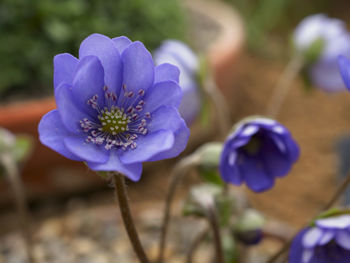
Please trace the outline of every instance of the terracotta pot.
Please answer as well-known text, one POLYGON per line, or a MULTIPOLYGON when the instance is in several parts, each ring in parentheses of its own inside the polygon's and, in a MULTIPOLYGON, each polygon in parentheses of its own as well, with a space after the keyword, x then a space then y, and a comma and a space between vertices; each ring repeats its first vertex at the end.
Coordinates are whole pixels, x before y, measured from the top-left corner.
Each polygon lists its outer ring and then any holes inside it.
MULTIPOLYGON (((82 163, 71 161, 63 157, 40 144, 38 137, 37 126, 42 116, 49 111, 55 108, 55 103, 54 98, 50 98, 23 102, 18 102, 8 105, 0 106, 0 126, 4 127, 15 133, 24 133, 32 135, 34 139, 34 150, 33 154, 23 167, 23 178, 29 194, 31 198, 60 194, 64 195, 74 192, 86 190, 97 185, 104 185, 104 182, 96 176, 87 176, 90 172, 82 163)), ((220 2, 201 1, 197 0, 183 2, 189 10, 211 20, 211 23, 215 24, 218 30, 214 39, 210 39, 204 50, 207 54, 211 66, 219 87, 226 93, 231 93, 234 78, 233 73, 243 44, 244 32, 242 23, 240 18, 234 10, 229 6, 220 2)), ((0 182, 0 204, 7 201, 6 185, 5 182, 0 182)), ((194 127, 195 134, 196 127, 194 127)))
POLYGON ((188 9, 205 17, 216 24, 218 31, 214 38, 204 50, 206 54, 217 84, 224 94, 232 94, 234 83, 234 73, 239 61, 239 57, 243 48, 245 38, 245 34, 243 20, 236 10, 232 8, 232 6, 220 1, 190 0, 192 1, 184 1, 184 3, 188 9))
MULTIPOLYGON (((17 134, 30 134, 33 138, 34 143, 33 152, 29 159, 22 167, 22 175, 29 195, 33 198, 39 197, 43 195, 62 193, 71 191, 75 191, 80 188, 81 189, 96 182, 95 178, 91 176, 85 176, 83 181, 75 176, 71 177, 72 169, 79 171, 76 176, 81 176, 81 170, 85 175, 89 171, 80 163, 68 160, 55 152, 40 144, 38 137, 37 127, 40 120, 43 115, 56 107, 54 97, 44 99, 21 102, 17 102, 0 107, 0 126, 4 127, 17 134)), ((7 189, 6 182, 0 181, 0 204, 8 202, 9 195, 5 190, 7 189)))

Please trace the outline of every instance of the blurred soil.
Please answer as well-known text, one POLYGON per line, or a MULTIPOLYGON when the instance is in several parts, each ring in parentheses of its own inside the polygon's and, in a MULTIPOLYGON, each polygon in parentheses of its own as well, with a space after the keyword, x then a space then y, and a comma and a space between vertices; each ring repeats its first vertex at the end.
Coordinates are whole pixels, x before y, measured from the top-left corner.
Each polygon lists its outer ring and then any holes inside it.
MULTIPOLYGON (((349 112, 350 108, 350 95, 346 92, 335 94, 329 94, 317 89, 306 92, 302 80, 296 78, 278 117, 280 122, 290 129, 301 149, 301 156, 290 174, 286 177, 277 181, 276 186, 270 191, 259 195, 250 193, 254 206, 261 209, 271 216, 296 225, 300 225, 314 215, 329 199, 333 192, 338 181, 337 174, 338 167, 335 149, 338 138, 350 132, 349 112)), ((276 82, 284 68, 285 64, 280 61, 273 61, 245 53, 240 60, 240 66, 237 70, 235 83, 230 96, 230 106, 235 120, 251 115, 261 114, 265 111, 276 82)))

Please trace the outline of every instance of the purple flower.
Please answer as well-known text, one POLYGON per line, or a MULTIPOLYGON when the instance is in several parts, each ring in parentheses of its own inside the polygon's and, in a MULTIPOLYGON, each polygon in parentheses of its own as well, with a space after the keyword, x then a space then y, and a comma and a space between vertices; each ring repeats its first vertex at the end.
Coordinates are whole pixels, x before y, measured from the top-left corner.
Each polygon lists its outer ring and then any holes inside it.
POLYGON ((103 35, 93 34, 86 38, 80 46, 78 59, 67 53, 54 56, 54 84, 57 109, 46 114, 42 119, 39 125, 40 142, 71 160, 84 161, 94 171, 117 171, 136 181, 140 179, 142 168, 142 162, 158 160, 175 157, 185 149, 189 135, 189 130, 177 111, 182 97, 182 91, 178 84, 179 74, 178 68, 170 64, 161 64, 155 68, 151 55, 140 41, 132 42, 127 37, 119 37, 111 39, 103 35))
POLYGON ((201 100, 198 88, 197 77, 198 72, 199 68, 199 63, 198 58, 196 55, 187 45, 180 41, 176 40, 165 40, 162 44, 154 53, 154 59, 156 64, 166 63, 170 63, 177 66, 180 70, 180 78, 179 82, 181 87, 183 91, 183 98, 180 106, 179 111, 181 115, 189 126, 192 123, 198 114, 201 106, 201 100))
POLYGON ((315 226, 303 229, 294 239, 289 254, 289 263, 345 263, 350 262, 350 215, 341 215, 332 217, 321 219, 315 221, 315 226))
POLYGON ((345 56, 341 55, 338 58, 338 63, 340 72, 343 80, 348 90, 350 90, 350 62, 345 56))
POLYGON ((296 50, 305 54, 316 51, 311 49, 321 48, 316 60, 311 62, 311 65, 307 65, 308 74, 312 83, 327 92, 335 92, 344 90, 345 88, 338 70, 337 59, 338 55, 342 54, 350 57, 350 35, 346 28, 345 24, 342 20, 328 18, 326 15, 321 14, 317 14, 305 18, 296 28, 293 39, 296 50), (318 40, 320 47, 314 47, 318 40))
POLYGON ((231 135, 229 135, 224 145, 220 160, 220 170, 221 176, 225 182, 236 185, 240 185, 245 182, 250 189, 256 192, 260 192, 265 191, 273 187, 275 178, 285 176, 299 157, 299 148, 286 127, 271 119, 257 117, 243 120, 231 135))

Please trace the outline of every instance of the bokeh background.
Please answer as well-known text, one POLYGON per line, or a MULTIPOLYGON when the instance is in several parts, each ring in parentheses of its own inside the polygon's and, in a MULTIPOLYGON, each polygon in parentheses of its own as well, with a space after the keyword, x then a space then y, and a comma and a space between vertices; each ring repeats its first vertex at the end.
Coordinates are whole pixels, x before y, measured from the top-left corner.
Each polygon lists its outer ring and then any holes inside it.
MULTIPOLYGON (((42 115, 54 107, 52 77, 54 55, 67 52, 77 56, 80 42, 91 33, 97 32, 111 37, 125 35, 134 40, 140 40, 151 50, 157 48, 165 38, 182 39, 203 56, 207 56, 218 85, 228 102, 233 123, 248 115, 263 114, 278 78, 291 56, 291 32, 304 16, 316 13, 324 13, 349 23, 350 2, 346 0, 195 0, 61 0, 1 0, 0 7, 0 125, 14 132, 32 136, 33 153, 21 167, 37 240, 63 235, 67 240, 88 239, 85 231, 90 228, 96 236, 82 242, 81 255, 88 255, 96 248, 92 240, 106 239, 104 230, 119 235, 126 240, 122 229, 113 229, 117 214, 109 211, 114 201, 108 182, 89 171, 83 164, 67 160, 41 145, 37 139, 37 125, 42 115), (110 230, 101 229, 97 222, 106 222, 110 230)), ((262 210, 267 216, 281 221, 293 228, 301 225, 325 203, 339 181, 339 139, 350 133, 350 95, 346 92, 332 95, 326 94, 316 88, 306 91, 302 77, 297 77, 278 117, 281 122, 290 129, 302 148, 301 158, 289 176, 279 181, 273 190, 259 195, 246 191, 254 207, 262 210)), ((170 170, 176 160, 169 160, 152 164, 146 164, 143 178, 137 183, 129 182, 131 198, 136 214, 145 230, 151 232, 148 250, 153 251, 152 240, 158 235, 152 231, 159 219, 159 213, 167 188, 170 170)), ((14 252, 14 246, 21 246, 16 235, 16 216, 10 191, 5 179, 0 178, 0 262, 9 262, 7 256, 14 252)), ((199 119, 191 128, 192 134, 189 146, 184 154, 188 154, 204 141, 216 139, 215 133, 203 133, 203 127, 199 119)), ((183 196, 190 185, 199 180, 194 173, 185 178, 179 197, 183 196)), ((116 253, 120 259, 129 244, 113 238, 116 253)), ((73 256, 66 262, 96 262, 87 260, 88 256, 82 256, 80 261, 73 256)), ((185 231, 173 236, 182 240, 185 231)), ((126 256, 120 262, 133 262, 126 256)), ((65 262, 55 261, 53 256, 50 262, 65 262)))

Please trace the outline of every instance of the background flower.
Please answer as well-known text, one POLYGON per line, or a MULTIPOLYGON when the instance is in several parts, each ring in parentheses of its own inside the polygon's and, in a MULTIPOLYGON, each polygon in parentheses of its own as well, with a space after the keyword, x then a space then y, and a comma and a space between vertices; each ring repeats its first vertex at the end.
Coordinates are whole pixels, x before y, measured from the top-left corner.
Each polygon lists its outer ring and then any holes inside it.
POLYGON ((199 68, 199 63, 197 55, 184 43, 180 41, 176 40, 165 40, 162 44, 154 53, 154 60, 157 65, 164 63, 170 63, 177 66, 180 70, 180 78, 179 82, 181 87, 183 91, 183 98, 180 106, 179 111, 181 115, 189 126, 192 123, 198 114, 201 104, 200 94, 198 89, 198 85, 197 76, 199 68))
POLYGON ((293 40, 296 50, 304 55, 306 60, 308 76, 313 84, 322 89, 328 92, 335 92, 344 90, 345 87, 342 81, 338 70, 337 61, 337 57, 341 54, 350 57, 350 35, 346 28, 345 23, 340 20, 328 18, 326 15, 321 14, 317 14, 304 18, 294 31, 293 40))
POLYGON ((242 121, 231 135, 229 135, 224 145, 220 160, 220 172, 222 177, 225 182, 240 185, 245 182, 250 189, 256 192, 266 191, 274 186, 275 177, 281 177, 287 174, 299 156, 299 148, 286 127, 273 120, 265 118, 249 118, 242 121))
POLYGON ((338 58, 338 63, 340 72, 345 85, 346 85, 347 89, 349 89, 350 91, 350 62, 345 56, 341 55, 338 58))
POLYGON ((174 65, 164 64, 154 67, 151 55, 140 41, 132 42, 127 37, 119 37, 112 39, 100 34, 92 34, 80 44, 79 60, 68 53, 57 55, 54 60, 54 84, 57 109, 46 114, 42 119, 39 125, 40 140, 45 145, 72 160, 84 161, 92 170, 101 171, 117 171, 124 174, 133 180, 138 180, 141 176, 142 162, 159 160, 176 156, 185 148, 189 135, 189 131, 184 121, 180 116, 177 109, 180 103, 182 95, 181 89, 178 85, 179 71, 174 65))
POLYGON ((350 215, 342 215, 316 220, 315 222, 315 226, 303 229, 296 237, 293 241, 290 251, 289 258, 289 263, 341 263, 350 262, 350 215))

